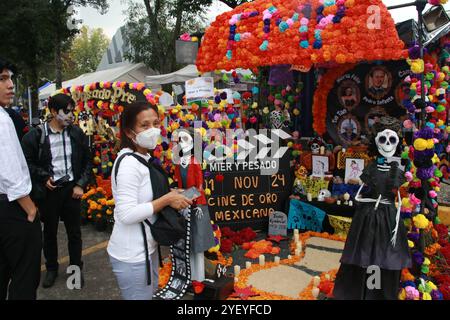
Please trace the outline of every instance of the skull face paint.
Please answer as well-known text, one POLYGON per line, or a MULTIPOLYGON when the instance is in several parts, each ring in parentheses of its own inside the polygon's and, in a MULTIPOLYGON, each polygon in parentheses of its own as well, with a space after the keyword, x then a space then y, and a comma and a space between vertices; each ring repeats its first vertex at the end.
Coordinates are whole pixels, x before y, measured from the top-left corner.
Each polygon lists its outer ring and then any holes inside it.
POLYGON ((73 123, 74 119, 73 110, 71 109, 66 110, 60 109, 57 114, 56 117, 56 119, 60 122, 63 127, 67 127, 73 123))
POLYGON ((397 133, 392 130, 388 129, 386 129, 383 131, 378 133, 375 139, 375 142, 377 146, 378 150, 379 153, 386 158, 391 157, 395 154, 396 149, 399 142, 399 138, 397 134, 397 133))

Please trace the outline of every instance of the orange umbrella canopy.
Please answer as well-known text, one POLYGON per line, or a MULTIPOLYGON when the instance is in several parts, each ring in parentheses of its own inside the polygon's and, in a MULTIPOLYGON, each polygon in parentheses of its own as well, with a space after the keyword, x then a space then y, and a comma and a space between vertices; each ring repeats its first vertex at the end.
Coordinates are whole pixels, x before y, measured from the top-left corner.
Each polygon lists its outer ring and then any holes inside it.
POLYGON ((404 48, 404 43, 399 39, 393 19, 381 0, 259 0, 242 5, 217 17, 205 33, 196 62, 199 71, 203 72, 221 69, 229 70, 237 68, 255 68, 261 66, 288 64, 294 65, 299 70, 307 70, 314 64, 356 63, 365 60, 396 60, 406 58, 408 53, 404 48))

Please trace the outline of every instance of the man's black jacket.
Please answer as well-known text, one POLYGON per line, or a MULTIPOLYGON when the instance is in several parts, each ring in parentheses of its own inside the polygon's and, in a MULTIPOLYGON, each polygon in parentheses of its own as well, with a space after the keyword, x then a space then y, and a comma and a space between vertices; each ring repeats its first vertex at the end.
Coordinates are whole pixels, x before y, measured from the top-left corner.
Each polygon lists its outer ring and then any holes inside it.
MULTIPOLYGON (((47 135, 42 146, 41 158, 39 160, 39 151, 41 135, 41 129, 38 127, 33 129, 24 136, 22 140, 22 147, 29 169, 34 189, 36 184, 44 185, 53 174, 52 163, 52 158, 49 139, 47 135)), ((65 130, 68 130, 71 142, 72 151, 71 160, 75 184, 85 189, 91 178, 92 172, 92 161, 91 152, 88 143, 88 138, 80 128, 76 126, 70 126, 65 130)))

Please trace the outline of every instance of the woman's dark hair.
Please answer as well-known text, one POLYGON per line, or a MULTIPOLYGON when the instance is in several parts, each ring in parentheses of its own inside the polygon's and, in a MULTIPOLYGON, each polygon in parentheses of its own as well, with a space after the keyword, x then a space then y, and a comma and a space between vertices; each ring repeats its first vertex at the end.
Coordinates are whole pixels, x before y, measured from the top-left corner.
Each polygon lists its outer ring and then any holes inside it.
POLYGON ((66 112, 69 106, 75 107, 75 103, 73 99, 69 96, 65 94, 60 93, 55 95, 51 97, 50 98, 48 102, 48 107, 50 110, 54 110, 58 112, 60 110, 64 110, 62 111, 66 112))
POLYGON ((136 147, 134 143, 126 134, 127 131, 135 130, 134 129, 137 119, 137 115, 141 112, 147 110, 154 110, 159 117, 159 115, 157 107, 146 102, 136 102, 125 108, 121 115, 120 120, 120 130, 121 148, 129 148, 136 151, 136 147))
POLYGON ((16 67, 11 63, 9 61, 5 60, 4 59, 0 57, 0 72, 3 72, 4 70, 8 70, 14 73, 18 72, 17 71, 16 67))

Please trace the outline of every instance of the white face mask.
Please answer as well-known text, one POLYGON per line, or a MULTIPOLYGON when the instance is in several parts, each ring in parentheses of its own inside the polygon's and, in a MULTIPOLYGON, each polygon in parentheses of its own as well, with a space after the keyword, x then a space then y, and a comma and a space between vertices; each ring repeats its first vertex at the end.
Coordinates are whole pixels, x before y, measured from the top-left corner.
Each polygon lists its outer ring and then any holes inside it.
POLYGON ((143 131, 138 134, 134 133, 136 134, 136 139, 134 142, 141 147, 144 148, 151 150, 155 149, 156 146, 161 133, 161 130, 158 128, 150 128, 144 131, 143 131))

